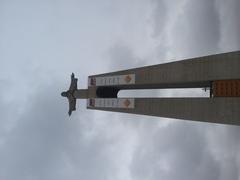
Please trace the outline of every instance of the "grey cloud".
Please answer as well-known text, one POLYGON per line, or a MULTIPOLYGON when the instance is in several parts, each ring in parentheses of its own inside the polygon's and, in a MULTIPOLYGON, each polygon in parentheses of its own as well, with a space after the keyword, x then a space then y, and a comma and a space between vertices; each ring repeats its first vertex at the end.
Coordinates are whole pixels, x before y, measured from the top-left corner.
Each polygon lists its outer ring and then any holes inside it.
POLYGON ((236 0, 231 0, 227 1, 221 0, 216 0, 216 4, 218 8, 219 12, 221 27, 221 39, 220 46, 223 51, 228 51, 239 50, 240 48, 240 39, 239 35, 240 29, 240 23, 239 18, 240 14, 239 9, 240 5, 240 1, 236 0))
POLYGON ((168 16, 169 11, 167 9, 167 5, 165 1, 161 1, 155 0, 153 2, 152 0, 153 6, 153 11, 152 15, 153 21, 153 37, 155 37, 155 38, 163 33, 166 27, 167 23, 166 19, 168 16))
POLYGON ((205 0, 203 1, 190 1, 185 5, 184 10, 184 15, 180 16, 178 20, 172 30, 175 35, 172 39, 176 39, 177 48, 186 52, 191 52, 190 56, 191 55, 201 55, 218 52, 218 46, 220 38, 220 25, 219 18, 216 7, 214 1, 209 1, 205 0), (186 43, 183 42, 186 41, 186 43))
MULTIPOLYGON (((7 122, 9 115, 9 110, 7 104, 2 101, 0 101, 0 111, 2 118, 0 120, 1 124, 0 129, 0 148, 1 146, 1 142, 4 142, 5 136, 7 132, 6 128, 7 124, 6 122, 7 122)), ((4 99, 2 97, 2 93, 3 93, 0 89, 0 99, 4 99)))
POLYGON ((65 134, 63 130, 65 129, 63 119, 58 112, 63 106, 59 103, 56 103, 56 99, 52 98, 55 96, 49 90, 45 96, 43 92, 37 93, 36 97, 33 97, 29 102, 27 107, 28 109, 20 119, 15 127, 9 134, 6 140, 5 146, 0 150, 1 154, 1 175, 3 179, 14 179, 16 178, 25 179, 33 177, 37 179, 43 179, 46 172, 51 169, 50 166, 55 166, 58 160, 57 156, 59 155, 57 150, 62 146, 61 141, 64 141, 65 134), (51 104, 55 101, 54 105, 51 104), (57 122, 59 124, 56 126, 57 122))
POLYGON ((208 151, 207 146, 207 141, 203 135, 206 130, 206 126, 200 124, 199 123, 197 127, 196 124, 177 122, 179 123, 170 124, 168 128, 155 128, 155 130, 147 133, 142 132, 141 136, 142 140, 138 147, 136 147, 136 151, 133 158, 131 169, 133 179, 176 179, 176 177, 179 179, 219 179, 220 173, 220 167, 218 163, 214 158, 208 151))
POLYGON ((109 67, 112 71, 116 70, 120 70, 133 68, 141 66, 145 64, 146 62, 145 60, 137 56, 131 48, 126 43, 120 42, 118 42, 114 44, 109 51, 109 56, 110 62, 109 67))
POLYGON ((214 126, 208 130, 206 136, 208 139, 208 145, 209 151, 216 160, 221 168, 221 175, 220 180, 229 179, 239 179, 239 175, 240 173, 239 169, 240 161, 240 144, 238 140, 240 135, 240 127, 235 126, 219 125, 214 126))
MULTIPOLYGON (((160 31, 159 35, 164 37, 163 45, 165 42, 169 48, 170 47, 169 51, 174 54, 179 58, 179 54, 189 57, 211 54, 219 52, 220 30, 220 22, 217 9, 214 1, 209 1, 206 0, 202 1, 180 1, 177 3, 172 3, 168 2, 166 7, 165 14, 170 18, 166 18, 166 22, 165 27, 159 28, 155 28, 155 31, 160 31)), ((156 9, 153 17, 161 17, 163 12, 156 9)), ((162 1, 154 1, 157 3, 157 7, 162 7, 162 1)), ((155 24, 161 24, 158 19, 159 18, 154 18, 155 24)))
POLYGON ((56 86, 49 86, 44 88, 33 96, 27 107, 28 108, 22 117, 18 121, 16 126, 9 133, 5 140, 4 146, 0 148, 0 167, 0 175, 1 179, 11 180, 14 179, 66 179, 70 177, 72 179, 79 179, 79 177, 86 179, 104 179, 107 175, 108 170, 111 169, 110 161, 107 154, 107 149, 109 145, 108 141, 104 140, 104 134, 95 138, 91 141, 85 140, 83 137, 86 132, 89 128, 94 127, 94 116, 86 116, 87 112, 81 111, 74 115, 69 122, 67 115, 67 103, 64 103, 58 92, 55 91, 56 86), (81 116, 79 121, 78 116, 81 116))

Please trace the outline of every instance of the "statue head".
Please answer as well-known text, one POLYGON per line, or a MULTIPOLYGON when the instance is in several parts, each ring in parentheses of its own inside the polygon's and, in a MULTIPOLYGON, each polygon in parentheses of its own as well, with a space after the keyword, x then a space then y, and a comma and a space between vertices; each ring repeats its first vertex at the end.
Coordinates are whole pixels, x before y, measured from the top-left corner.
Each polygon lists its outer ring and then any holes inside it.
POLYGON ((64 97, 67 97, 67 92, 63 92, 60 94, 64 97))

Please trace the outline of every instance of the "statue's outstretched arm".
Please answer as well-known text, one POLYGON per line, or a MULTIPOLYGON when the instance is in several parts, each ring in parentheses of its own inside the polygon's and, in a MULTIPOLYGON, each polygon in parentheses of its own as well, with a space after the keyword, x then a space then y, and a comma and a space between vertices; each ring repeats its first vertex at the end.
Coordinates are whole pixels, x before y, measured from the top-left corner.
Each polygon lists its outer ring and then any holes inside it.
POLYGON ((74 77, 74 73, 72 73, 71 77, 71 81, 70 88, 68 89, 72 90, 76 90, 77 88, 77 83, 78 79, 74 77))
POLYGON ((75 77, 74 73, 71 74, 71 79, 74 79, 75 77))
POLYGON ((72 111, 75 111, 76 109, 76 99, 74 98, 68 98, 69 104, 69 112, 68 110, 69 117, 71 115, 72 111))

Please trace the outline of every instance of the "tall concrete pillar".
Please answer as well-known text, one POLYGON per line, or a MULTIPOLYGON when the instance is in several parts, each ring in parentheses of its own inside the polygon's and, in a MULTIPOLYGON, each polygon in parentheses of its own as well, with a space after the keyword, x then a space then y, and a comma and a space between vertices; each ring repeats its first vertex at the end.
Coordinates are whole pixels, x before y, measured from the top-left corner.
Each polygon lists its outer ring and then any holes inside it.
POLYGON ((240 51, 233 52, 188 59, 179 61, 156 65, 108 73, 88 76, 88 89, 84 91, 82 90, 76 90, 74 94, 76 98, 84 98, 88 99, 87 108, 91 109, 147 115, 196 121, 227 124, 240 125, 240 51), (208 98, 135 98, 118 98, 117 95, 120 90, 127 89, 150 89, 173 88, 204 88, 209 87, 213 96, 208 98), (213 88, 212 86, 218 86, 213 88))

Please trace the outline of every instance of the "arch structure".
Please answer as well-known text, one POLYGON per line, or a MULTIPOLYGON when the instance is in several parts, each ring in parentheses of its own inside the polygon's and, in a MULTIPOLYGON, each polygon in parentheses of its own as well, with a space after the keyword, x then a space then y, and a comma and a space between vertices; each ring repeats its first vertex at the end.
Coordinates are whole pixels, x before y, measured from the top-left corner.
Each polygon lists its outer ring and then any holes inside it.
POLYGON ((155 116, 205 122, 227 124, 236 125, 240 125, 240 51, 226 53, 188 59, 162 64, 137 68, 102 74, 89 76, 88 79, 88 89, 77 89, 74 93, 75 99, 87 99, 87 109, 118 112, 136 114, 155 116), (172 88, 206 88, 210 89, 210 97, 182 98, 127 98, 118 98, 117 95, 120 90, 127 89, 169 89, 172 88))

